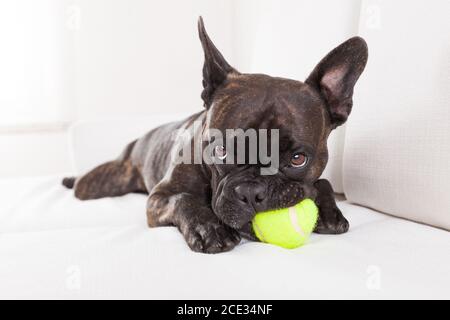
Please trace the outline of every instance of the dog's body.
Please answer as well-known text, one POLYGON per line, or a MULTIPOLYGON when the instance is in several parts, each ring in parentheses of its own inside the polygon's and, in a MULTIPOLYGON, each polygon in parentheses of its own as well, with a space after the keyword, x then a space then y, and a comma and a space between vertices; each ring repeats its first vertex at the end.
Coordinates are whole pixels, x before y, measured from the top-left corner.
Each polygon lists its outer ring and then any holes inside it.
MULTIPOLYGON (((314 199, 319 208, 320 216, 315 232, 336 234, 346 232, 349 226, 336 205, 331 186, 326 180, 318 180, 327 162, 327 138, 332 129, 345 122, 351 110, 353 87, 367 62, 367 46, 362 38, 352 38, 335 49, 323 59, 304 83, 297 81, 261 75, 239 73, 228 64, 208 37, 200 18, 199 31, 205 55, 205 62, 203 70, 203 98, 205 110, 182 121, 164 125, 153 130, 143 137, 129 144, 118 160, 106 163, 77 179, 66 178, 63 183, 68 187, 74 187, 76 197, 83 200, 122 195, 133 192, 149 193, 147 212, 148 223, 151 227, 172 225, 178 227, 192 250, 213 253, 230 250, 240 242, 242 236, 255 240, 250 224, 255 212, 291 206, 308 197, 314 199), (181 137, 174 139, 174 133, 181 129, 191 129, 195 123, 200 123, 200 129, 194 129, 189 145, 197 143, 205 148, 205 130, 212 128, 222 131, 229 129, 279 129, 279 147, 280 163, 274 175, 260 175, 261 164, 211 164, 181 163, 173 161, 173 153, 185 142, 181 137)), ((228 157, 223 147, 218 149, 223 157, 228 157)))

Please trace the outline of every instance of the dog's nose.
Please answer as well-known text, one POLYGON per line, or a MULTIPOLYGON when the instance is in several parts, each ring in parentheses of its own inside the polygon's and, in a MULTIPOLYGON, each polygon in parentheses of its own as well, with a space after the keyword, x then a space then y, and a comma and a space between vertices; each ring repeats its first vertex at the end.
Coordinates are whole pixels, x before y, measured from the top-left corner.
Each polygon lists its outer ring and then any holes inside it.
POLYGON ((263 207, 267 194, 267 189, 265 185, 260 183, 245 183, 247 184, 242 184, 234 188, 237 198, 241 203, 252 206, 257 212, 263 207))

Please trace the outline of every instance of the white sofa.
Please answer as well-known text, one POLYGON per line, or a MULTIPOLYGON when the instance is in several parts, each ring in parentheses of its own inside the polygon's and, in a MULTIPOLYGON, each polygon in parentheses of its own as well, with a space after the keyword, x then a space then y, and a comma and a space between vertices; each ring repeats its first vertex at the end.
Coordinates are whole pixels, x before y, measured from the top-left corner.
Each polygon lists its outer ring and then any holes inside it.
MULTIPOLYGON (((0 258, 0 298, 55 298, 59 299, 98 298, 180 298, 187 299, 236 298, 297 299, 322 298, 450 298, 450 235, 447 231, 383 214, 346 201, 340 201, 339 206, 351 223, 350 233, 338 236, 313 235, 308 245, 297 250, 288 250, 264 244, 244 242, 233 251, 217 255, 204 255, 191 252, 175 228, 147 229, 145 214, 145 196, 137 194, 85 202, 75 199, 72 192, 61 186, 61 176, 49 177, 0 180, 0 258)), ((71 137, 76 171, 81 173, 99 162, 109 159, 118 154, 124 142, 139 135, 168 117, 155 116, 148 118, 86 122, 73 126, 71 137)))
MULTIPOLYGON (((333 137, 331 163, 325 175, 347 198, 337 203, 352 225, 349 232, 340 236, 313 235, 308 245, 295 250, 287 250, 260 243, 244 242, 231 252, 217 255, 204 255, 191 252, 178 232, 173 228, 147 229, 145 215, 145 196, 134 194, 123 197, 84 202, 75 199, 72 192, 63 188, 60 183, 62 176, 0 180, 0 298, 168 298, 298 299, 319 298, 427 298, 450 299, 450 293, 450 147, 450 81, 448 1, 437 0, 431 4, 421 1, 378 1, 364 0, 361 10, 360 34, 368 40, 370 51, 369 64, 356 88, 354 110, 345 129, 333 137), (433 20, 425 24, 412 22, 420 20, 424 11, 433 16, 433 20)), ((74 171, 67 174, 84 172, 96 164, 116 156, 127 142, 160 123, 180 116, 149 115, 149 118, 92 121, 76 124, 71 131, 71 147, 74 171)))

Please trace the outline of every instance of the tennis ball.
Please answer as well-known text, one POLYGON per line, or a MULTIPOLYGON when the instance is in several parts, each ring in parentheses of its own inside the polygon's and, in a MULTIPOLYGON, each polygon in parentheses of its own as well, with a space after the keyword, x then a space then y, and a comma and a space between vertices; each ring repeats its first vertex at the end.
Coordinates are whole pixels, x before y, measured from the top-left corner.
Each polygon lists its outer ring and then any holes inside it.
POLYGON ((252 222, 253 231, 259 240, 263 242, 272 244, 289 249, 297 248, 305 244, 316 225, 318 218, 318 209, 313 200, 309 199, 305 199, 293 207, 267 211, 256 214, 252 222))

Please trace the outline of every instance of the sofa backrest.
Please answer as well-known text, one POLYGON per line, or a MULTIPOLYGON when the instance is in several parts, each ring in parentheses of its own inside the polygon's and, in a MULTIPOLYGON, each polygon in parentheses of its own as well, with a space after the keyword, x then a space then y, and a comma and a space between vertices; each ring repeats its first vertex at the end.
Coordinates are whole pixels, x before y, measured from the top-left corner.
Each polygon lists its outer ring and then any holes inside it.
POLYGON ((182 113, 172 114, 168 113, 158 115, 138 117, 114 118, 99 120, 81 121, 74 124, 69 130, 70 150, 72 161, 73 174, 78 175, 83 174, 104 162, 116 159, 122 152, 125 148, 127 144, 140 137, 158 126, 168 122, 181 120, 189 115, 182 113))
POLYGON ((450 229, 450 21, 450 1, 445 0, 425 1, 385 1, 365 0, 362 7, 360 23, 360 35, 367 40, 369 47, 369 62, 355 90, 354 109, 347 125, 343 164, 343 179, 345 195, 349 201, 393 215, 443 228, 450 229))

